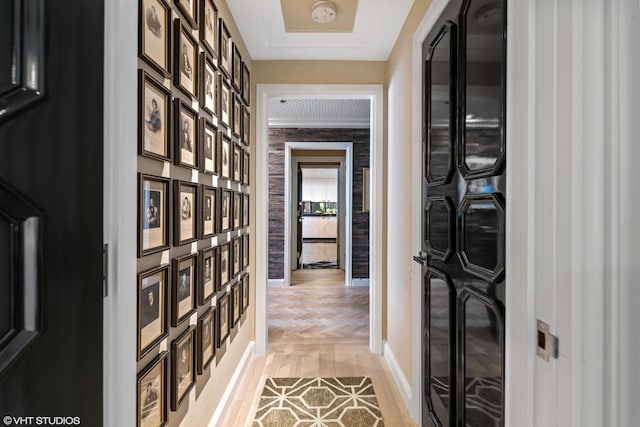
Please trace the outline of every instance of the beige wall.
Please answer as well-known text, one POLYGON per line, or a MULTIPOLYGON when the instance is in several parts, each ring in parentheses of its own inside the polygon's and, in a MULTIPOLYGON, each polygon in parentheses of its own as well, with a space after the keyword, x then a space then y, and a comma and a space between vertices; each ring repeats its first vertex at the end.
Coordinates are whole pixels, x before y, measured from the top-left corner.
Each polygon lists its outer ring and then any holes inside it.
POLYGON ((412 266, 411 239, 412 235, 421 231, 411 229, 411 191, 410 186, 412 174, 411 166, 412 122, 412 81, 412 41, 414 33, 430 4, 430 0, 416 0, 403 27, 388 61, 388 131, 387 135, 388 147, 387 159, 388 181, 388 189, 404 189, 400 191, 392 191, 388 192, 387 233, 387 332, 386 336, 387 342, 407 380, 411 382, 411 335, 412 327, 420 327, 420 325, 411 325, 411 278, 410 271, 412 266))
POLYGON ((283 60, 281 61, 254 61, 252 75, 254 83, 279 84, 385 84, 387 79, 386 72, 386 63, 379 61, 333 61, 283 60))

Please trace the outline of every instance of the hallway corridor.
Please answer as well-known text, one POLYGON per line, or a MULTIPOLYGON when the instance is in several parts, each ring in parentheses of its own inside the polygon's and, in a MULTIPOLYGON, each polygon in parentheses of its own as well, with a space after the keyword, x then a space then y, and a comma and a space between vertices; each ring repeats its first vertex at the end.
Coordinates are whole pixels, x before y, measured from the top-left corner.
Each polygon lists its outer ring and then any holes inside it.
POLYGON ((292 286, 285 288, 268 288, 269 349, 265 356, 254 357, 243 374, 222 418, 221 427, 238 427, 251 425, 266 378, 271 377, 342 377, 365 376, 371 377, 386 426, 415 426, 397 390, 383 356, 371 354, 368 348, 368 287, 344 287, 344 272, 338 270, 313 270, 296 272, 292 277, 292 286))

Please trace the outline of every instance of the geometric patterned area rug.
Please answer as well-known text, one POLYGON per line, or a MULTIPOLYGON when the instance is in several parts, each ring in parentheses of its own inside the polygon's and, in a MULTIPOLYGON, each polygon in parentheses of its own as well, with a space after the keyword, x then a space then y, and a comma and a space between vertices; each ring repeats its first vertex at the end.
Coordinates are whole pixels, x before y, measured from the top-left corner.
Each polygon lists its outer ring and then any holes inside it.
POLYGON ((382 416, 375 394, 370 377, 341 377, 339 378, 267 378, 253 424, 254 427, 318 427, 322 426, 337 427, 384 427, 382 416))

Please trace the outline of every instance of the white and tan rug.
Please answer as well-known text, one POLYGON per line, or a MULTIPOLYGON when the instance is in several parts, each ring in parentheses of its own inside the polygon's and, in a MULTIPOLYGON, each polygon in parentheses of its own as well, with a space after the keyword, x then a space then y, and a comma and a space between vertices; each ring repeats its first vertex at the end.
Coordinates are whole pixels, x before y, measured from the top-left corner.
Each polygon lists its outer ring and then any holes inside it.
POLYGON ((335 427, 384 427, 382 416, 370 377, 341 377, 339 378, 267 378, 253 424, 254 427, 318 427, 322 426, 335 427))

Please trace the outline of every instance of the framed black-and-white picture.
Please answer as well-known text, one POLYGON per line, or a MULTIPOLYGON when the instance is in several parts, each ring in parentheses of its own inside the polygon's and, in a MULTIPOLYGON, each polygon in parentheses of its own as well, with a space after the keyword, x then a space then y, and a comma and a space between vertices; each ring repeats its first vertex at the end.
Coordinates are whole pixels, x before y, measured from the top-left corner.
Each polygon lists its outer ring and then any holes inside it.
POLYGON ((195 365, 194 361, 195 355, 195 329, 192 325, 175 340, 171 343, 172 363, 172 378, 171 376, 172 401, 171 410, 176 411, 195 384, 195 365))
POLYGON ((235 282, 231 287, 231 326, 234 327, 238 324, 239 318, 240 320, 241 311, 240 282, 235 282))
POLYGON ((232 224, 232 191, 227 189, 221 189, 220 212, 220 225, 219 232, 223 233, 231 230, 232 224))
POLYGON ((216 231, 216 222, 217 200, 217 188, 207 185, 202 185, 201 195, 202 193, 202 212, 201 216, 202 220, 202 239, 213 237, 216 231))
POLYGON ((371 190, 370 185, 370 180, 369 167, 365 167, 363 170, 363 192, 362 207, 362 211, 367 212, 370 210, 370 194, 371 190))
POLYGON ((232 269, 231 260, 231 255, 230 242, 225 243, 225 244, 218 246, 218 250, 220 261, 219 268, 220 274, 219 279, 220 285, 220 289, 224 290, 226 286, 231 280, 231 267, 232 269))
POLYGON ((170 8, 164 0, 139 0, 139 29, 138 33, 139 41, 139 55, 143 59, 157 71, 166 77, 169 77, 171 72, 171 13, 170 8))
POLYGON ((246 234, 242 236, 242 268, 245 269, 249 266, 249 234, 246 234))
POLYGON ((185 167, 192 168, 198 168, 198 129, 197 113, 184 102, 177 97, 174 101, 175 117, 175 122, 174 126, 175 130, 174 144, 175 158, 175 164, 185 167))
POLYGON ((218 342, 217 347, 220 348, 225 342, 229 334, 230 330, 230 319, 229 294, 225 293, 219 297, 218 296, 216 309, 218 317, 217 326, 217 330, 218 342))
POLYGON ((250 105, 250 93, 251 89, 250 76, 250 72, 245 62, 243 62, 242 67, 242 98, 245 104, 248 106, 250 105))
POLYGON ((242 285, 241 294, 242 303, 241 310, 242 314, 244 314, 249 305, 250 295, 250 291, 249 274, 244 274, 241 279, 241 287, 242 285))
POLYGON ((231 139, 223 132, 221 132, 221 138, 220 161, 220 177, 231 180, 232 176, 232 151, 231 147, 232 143, 231 139))
POLYGON ((171 96, 170 91, 144 71, 140 69, 139 74, 139 87, 140 89, 138 101, 139 121, 139 153, 144 156, 154 158, 160 160, 170 160, 171 156, 170 138, 171 124, 171 96))
POLYGON ((232 176, 232 180, 236 182, 241 182, 242 176, 241 170, 242 166, 242 149, 239 144, 233 144, 232 176))
POLYGON ((229 127, 231 123, 231 117, 233 104, 232 100, 233 95, 230 87, 227 81, 221 76, 220 79, 220 109, 219 122, 225 126, 229 127))
POLYGON ((198 319, 197 330, 197 370, 198 374, 202 375, 204 371, 212 361, 215 354, 216 344, 215 336, 216 330, 216 308, 210 308, 198 319))
POLYGON ((232 101, 232 134, 237 137, 240 138, 242 114, 242 107, 241 102, 239 97, 233 96, 232 101))
POLYGON ((217 268, 216 257, 217 248, 209 248, 199 251, 199 264, 201 272, 199 281, 198 282, 198 301, 199 305, 203 305, 212 298, 216 291, 217 268))
MULTIPOLYGON (((174 66, 174 84, 191 97, 196 98, 198 94, 197 77, 198 51, 197 41, 193 37, 188 29, 181 22, 179 18, 174 20, 174 31, 175 35, 174 48, 175 55, 174 66)), ((189 0, 194 2, 197 0, 189 0)))
POLYGON ((183 15, 185 19, 193 29, 198 29, 197 14, 197 0, 174 0, 176 5, 183 15))
POLYGON ((167 249, 169 248, 170 201, 169 179, 145 174, 139 174, 138 227, 139 231, 138 242, 138 253, 139 257, 167 249))
POLYGON ((234 89, 239 93, 242 91, 242 60, 240 52, 238 47, 236 43, 233 43, 232 62, 232 74, 231 78, 234 89))
POLYGON ((205 173, 216 175, 219 173, 219 146, 218 137, 219 135, 216 126, 209 120, 204 117, 200 119, 200 146, 202 147, 201 151, 200 170, 205 173))
POLYGON ((174 245, 178 246, 192 242, 197 240, 198 236, 198 185, 193 183, 178 180, 174 180, 174 245))
POLYGON ((229 31, 223 19, 219 17, 218 25, 219 33, 218 42, 219 40, 218 58, 218 62, 221 71, 226 77, 230 77, 231 63, 231 36, 229 31))
POLYGON ((249 108, 243 105, 242 110, 243 114, 242 123, 242 141, 245 145, 249 146, 250 144, 250 119, 249 108))
POLYGON ((239 230, 242 226, 241 218, 242 212, 242 197, 243 197, 242 193, 234 192, 233 195, 233 203, 232 216, 233 220, 232 222, 233 230, 239 230))
POLYGON ((190 254, 185 256, 179 257, 174 259, 172 268, 173 274, 171 311, 172 315, 172 326, 176 327, 183 321, 187 319, 195 310, 195 292, 197 277, 197 254, 190 254))
POLYGON ((167 424, 167 407, 166 403, 167 379, 167 351, 160 354, 146 367, 137 375, 137 427, 161 427, 167 424))
POLYGON ((250 198, 249 194, 244 194, 243 196, 243 200, 242 207, 243 205, 242 226, 246 227, 250 225, 250 217, 249 213, 250 203, 250 198))
POLYGON ((241 265, 242 261, 241 256, 242 242, 241 238, 235 238, 231 240, 232 263, 232 269, 231 274, 232 278, 239 274, 242 270, 241 265))
POLYGON ((204 110, 213 115, 217 116, 218 112, 217 99, 218 95, 218 76, 217 69, 210 57, 205 54, 205 52, 200 52, 200 79, 201 85, 200 94, 200 105, 204 110))
POLYGON ((243 150, 242 153, 242 169, 241 167, 242 173, 242 184, 247 185, 251 184, 250 183, 250 155, 248 150, 243 150))
POLYGON ((203 45, 214 58, 217 58, 218 42, 218 10, 213 0, 201 0, 200 7, 200 16, 201 20, 200 27, 200 37, 203 45))
POLYGON ((138 274, 137 287, 137 298, 138 302, 137 319, 137 323, 138 361, 142 358, 164 338, 168 335, 168 318, 166 314, 166 305, 168 294, 169 270, 169 266, 161 266, 138 274))

